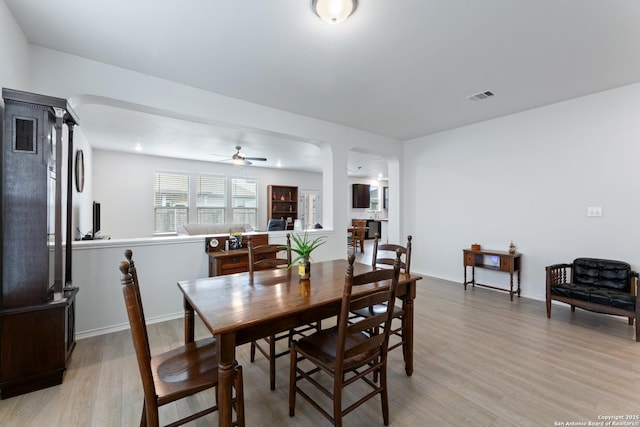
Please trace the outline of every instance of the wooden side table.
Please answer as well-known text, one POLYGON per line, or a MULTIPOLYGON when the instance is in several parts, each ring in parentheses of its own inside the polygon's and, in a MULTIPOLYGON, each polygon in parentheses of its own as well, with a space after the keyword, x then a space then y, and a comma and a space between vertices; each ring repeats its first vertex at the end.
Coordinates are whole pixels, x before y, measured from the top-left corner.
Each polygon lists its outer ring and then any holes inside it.
POLYGON ((508 292, 510 296, 510 300, 513 300, 513 295, 517 293, 519 298, 521 291, 520 284, 521 254, 502 251, 484 250, 475 251, 470 249, 463 249, 464 283, 465 291, 468 284, 480 286, 497 290, 508 292), (498 271, 507 272, 510 276, 509 289, 484 284, 476 283, 475 278, 475 267, 498 271), (494 263, 485 263, 485 256, 494 257, 497 261, 494 263), (513 274, 517 272, 517 289, 514 291, 513 274), (471 267, 471 280, 467 281, 467 267, 471 267))

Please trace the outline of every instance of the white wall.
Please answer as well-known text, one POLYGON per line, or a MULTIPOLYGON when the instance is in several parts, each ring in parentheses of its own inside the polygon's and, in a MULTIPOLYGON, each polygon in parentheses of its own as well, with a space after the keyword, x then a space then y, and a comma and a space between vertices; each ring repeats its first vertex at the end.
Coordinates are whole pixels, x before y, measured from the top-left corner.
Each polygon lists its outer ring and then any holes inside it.
MULTIPOLYGON (((206 277, 208 273, 208 257, 204 250, 204 236, 179 236, 173 237, 138 239, 119 239, 75 242, 73 246, 73 271, 74 285, 80 288, 77 298, 76 311, 76 330, 78 339, 128 328, 128 322, 120 284, 119 264, 124 260, 124 251, 131 248, 139 277, 141 291, 144 301, 146 319, 148 323, 183 317, 183 302, 182 295, 177 287, 177 281, 206 277)), ((335 255, 327 245, 323 245, 314 251, 313 260, 320 261, 334 259, 335 255)), ((268 235, 270 243, 285 244, 285 232, 273 232, 268 235)), ((334 238, 330 231, 322 230, 313 230, 312 235, 323 235, 334 238)))
POLYGON ((4 1, 0 1, 0 52, 3 52, 0 56, 0 87, 29 91, 29 56, 30 52, 28 43, 24 35, 4 1))
MULTIPOLYGON (((638 166, 640 155, 640 83, 406 142, 404 176, 406 192, 404 216, 406 229, 414 230, 412 270, 460 282, 463 276, 462 249, 476 242, 487 248, 506 251, 511 239, 523 255, 522 282, 523 295, 544 299, 545 266, 559 262, 569 262, 578 257, 598 257, 628 261, 636 271, 640 269, 640 255, 636 248, 640 232, 637 222, 640 209, 638 166), (602 206, 602 217, 586 217, 587 206, 602 206)), ((504 274, 481 272, 481 276, 488 277, 501 285, 508 283, 504 274)))
MULTIPOLYGON (((394 197, 400 197, 399 191, 401 187, 400 172, 403 148, 400 141, 363 131, 215 94, 194 88, 40 47, 31 46, 32 69, 34 74, 34 90, 40 93, 69 98, 77 111, 81 111, 81 106, 89 103, 115 105, 120 105, 124 102, 138 105, 144 111, 156 111, 170 117, 191 118, 201 123, 214 122, 231 124, 291 135, 309 141, 316 141, 323 153, 323 224, 330 228, 343 229, 348 225, 347 210, 347 153, 354 148, 360 148, 372 153, 377 153, 389 161, 389 182, 399 190, 389 193, 394 197)), ((399 235, 401 223, 389 223, 390 236, 399 235)), ((341 240, 329 243, 337 250, 343 246, 341 240)))
POLYGON ((101 203, 101 223, 102 233, 117 238, 151 237, 154 232, 153 201, 154 171, 199 174, 224 175, 228 177, 253 178, 258 179, 259 228, 265 231, 267 222, 267 185, 273 184, 294 185, 300 188, 322 190, 322 174, 255 167, 238 167, 209 162, 186 160, 100 150, 93 150, 93 179, 94 183, 93 194, 95 200, 101 203))

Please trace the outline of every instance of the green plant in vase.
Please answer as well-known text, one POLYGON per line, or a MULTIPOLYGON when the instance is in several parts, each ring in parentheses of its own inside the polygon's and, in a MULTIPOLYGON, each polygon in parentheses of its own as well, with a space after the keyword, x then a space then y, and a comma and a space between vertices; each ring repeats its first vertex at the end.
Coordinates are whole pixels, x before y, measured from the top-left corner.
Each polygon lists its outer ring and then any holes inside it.
POLYGON ((296 254, 296 255, 289 266, 289 269, 298 263, 298 272, 301 280, 309 279, 310 275, 310 271, 311 253, 318 247, 325 243, 326 243, 327 236, 319 236, 311 240, 306 231, 301 235, 295 233, 291 233, 291 239, 292 241, 291 246, 287 246, 287 249, 296 254))

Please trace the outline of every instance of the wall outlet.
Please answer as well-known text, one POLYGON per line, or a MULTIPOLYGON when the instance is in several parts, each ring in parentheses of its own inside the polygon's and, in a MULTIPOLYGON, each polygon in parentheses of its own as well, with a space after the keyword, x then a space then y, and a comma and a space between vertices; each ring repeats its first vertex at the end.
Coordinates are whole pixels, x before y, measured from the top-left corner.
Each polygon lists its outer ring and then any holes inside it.
POLYGON ((587 216, 590 217, 601 217, 602 215, 602 207, 598 206, 594 206, 590 207, 587 207, 587 216))

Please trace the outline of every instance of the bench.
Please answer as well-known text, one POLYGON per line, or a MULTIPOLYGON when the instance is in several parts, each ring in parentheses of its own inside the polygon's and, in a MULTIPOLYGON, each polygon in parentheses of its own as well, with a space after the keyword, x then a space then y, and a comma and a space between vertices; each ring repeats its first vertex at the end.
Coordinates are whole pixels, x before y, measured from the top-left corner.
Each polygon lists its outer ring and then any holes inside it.
POLYGON ((546 298, 547 318, 551 317, 551 301, 554 300, 570 304, 572 312, 577 307, 595 312, 628 317, 630 326, 635 323, 635 331, 636 341, 640 342, 640 306, 637 302, 637 289, 638 273, 634 272, 628 263, 620 261, 592 258, 577 258, 570 264, 557 264, 546 267, 546 298))

